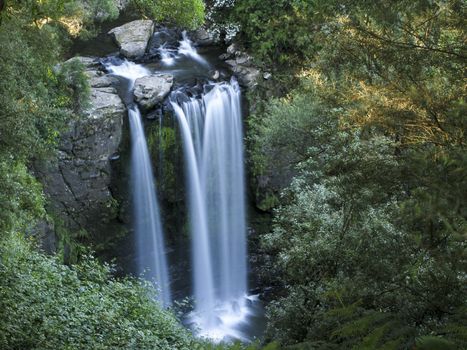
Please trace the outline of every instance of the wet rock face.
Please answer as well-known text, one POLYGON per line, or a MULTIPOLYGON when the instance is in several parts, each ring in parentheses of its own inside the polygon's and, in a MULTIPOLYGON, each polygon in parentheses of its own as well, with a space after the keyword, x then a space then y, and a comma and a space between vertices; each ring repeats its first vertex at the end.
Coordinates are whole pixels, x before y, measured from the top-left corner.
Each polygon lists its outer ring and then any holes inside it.
POLYGON ((195 42, 197 46, 210 46, 216 44, 216 42, 214 36, 204 28, 200 28, 196 30, 189 33, 190 34, 190 38, 195 42))
POLYGON ((108 33, 113 36, 120 49, 120 53, 127 58, 136 58, 144 55, 145 54, 148 42, 152 35, 154 30, 154 23, 149 20, 137 20, 125 24, 119 27, 113 29, 108 33))
POLYGON ((116 5, 119 10, 120 11, 121 11, 125 10, 128 6, 130 2, 130 0, 116 0, 116 5))
POLYGON ((140 78, 135 81, 134 90, 134 94, 136 102, 146 111, 152 109, 158 103, 162 102, 169 93, 172 87, 173 83, 173 76, 170 74, 152 74, 152 75, 140 78))
POLYGON ((252 67, 248 67, 230 60, 225 62, 230 65, 232 70, 238 78, 239 84, 245 87, 251 88, 257 85, 257 81, 261 73, 259 69, 252 67))
MULTIPOLYGON (((220 56, 220 59, 225 60, 225 63, 230 66, 230 68, 237 77, 240 84, 244 87, 248 88, 252 88, 256 86, 262 74, 260 70, 254 65, 253 58, 244 51, 236 44, 231 44, 227 49, 225 53, 220 56)), ((263 76, 265 80, 271 78, 268 74, 267 78, 263 76)))
POLYGON ((181 33, 179 30, 168 28, 161 28, 156 30, 156 31, 152 36, 149 42, 148 47, 148 52, 153 55, 158 53, 160 48, 164 47, 167 49, 171 49, 175 50, 179 47, 179 42, 181 39, 181 33))
POLYGON ((111 159, 117 151, 121 140, 123 119, 126 114, 126 108, 113 86, 116 82, 115 78, 107 76, 98 69, 99 63, 91 58, 73 58, 79 60, 85 65, 87 74, 92 88, 90 106, 83 114, 71 122, 68 132, 63 134, 56 159, 35 164, 35 169, 39 179, 43 183, 45 192, 49 199, 49 203, 54 213, 62 219, 66 227, 72 231, 84 229, 91 234, 95 233, 99 230, 100 226, 115 216, 114 200, 110 191, 111 173, 111 159))

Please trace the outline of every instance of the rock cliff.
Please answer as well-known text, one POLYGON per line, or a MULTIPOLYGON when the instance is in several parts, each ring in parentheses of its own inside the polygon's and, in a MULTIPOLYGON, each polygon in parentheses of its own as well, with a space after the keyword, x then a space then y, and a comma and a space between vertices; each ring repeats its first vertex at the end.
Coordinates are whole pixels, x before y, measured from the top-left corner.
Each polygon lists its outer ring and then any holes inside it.
POLYGON ((57 158, 53 160, 34 164, 35 170, 38 177, 43 184, 45 193, 53 213, 58 216, 69 230, 85 230, 92 234, 99 230, 107 222, 116 216, 115 201, 110 190, 111 174, 111 161, 116 155, 122 136, 122 123, 127 111, 114 86, 116 79, 106 75, 99 68, 99 63, 92 58, 77 57, 73 60, 79 60, 85 65, 91 88, 91 97, 90 106, 78 117, 70 123, 68 131, 62 135, 57 158))

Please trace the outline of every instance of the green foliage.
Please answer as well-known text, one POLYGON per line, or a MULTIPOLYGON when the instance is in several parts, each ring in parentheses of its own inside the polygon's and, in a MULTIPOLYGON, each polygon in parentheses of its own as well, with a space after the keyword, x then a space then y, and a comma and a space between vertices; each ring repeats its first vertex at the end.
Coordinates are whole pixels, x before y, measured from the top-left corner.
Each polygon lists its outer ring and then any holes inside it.
POLYGON ((113 0, 86 0, 81 2, 88 21, 94 21, 101 22, 114 19, 118 17, 119 13, 117 5, 117 1, 113 0))
POLYGON ((89 235, 85 230, 81 230, 77 232, 71 232, 67 228, 62 219, 58 216, 48 213, 52 220, 54 227, 54 232, 57 242, 57 247, 56 256, 60 259, 62 263, 69 264, 76 264, 79 260, 79 258, 90 251, 80 242, 89 235))
POLYGON ((61 93, 58 80, 52 68, 58 59, 58 50, 56 44, 56 32, 47 28, 39 29, 35 27, 23 28, 27 24, 13 20, 4 21, 0 26, 0 41, 2 48, 0 55, 0 74, 2 78, 0 82, 0 108, 2 116, 0 120, 0 126, 2 134, 0 152, 11 155, 17 160, 31 155, 31 149, 37 154, 51 148, 57 140, 58 133, 63 127, 68 116, 67 106, 69 101, 66 94, 61 93), (43 50, 47 46, 50 50, 43 50), (10 39, 15 36, 15 40, 10 39))
POLYGON ((268 211, 272 209, 279 204, 279 201, 277 197, 273 194, 267 194, 263 200, 259 203, 257 205, 258 208, 263 211, 268 211))
POLYGON ((189 29, 196 29, 204 23, 205 7, 203 0, 160 0, 156 1, 150 0, 132 0, 132 6, 138 11, 141 16, 152 19, 159 22, 165 22, 169 24, 189 29))
POLYGON ((260 158, 265 168, 278 166, 286 176, 287 165, 296 167, 290 184, 283 192, 281 206, 276 210, 274 230, 262 238, 265 249, 276 258, 277 267, 287 295, 275 301, 268 306, 269 336, 287 345, 305 341, 304 347, 323 342, 324 346, 338 345, 338 349, 407 349, 413 346, 418 335, 437 334, 447 343, 465 346, 463 321, 453 316, 453 311, 465 308, 465 261, 463 240, 465 199, 462 195, 465 177, 457 175, 463 172, 463 159, 453 149, 443 158, 432 158, 428 147, 401 149, 400 143, 380 135, 377 127, 362 129, 348 126, 345 117, 345 109, 332 107, 326 87, 318 84, 311 90, 308 83, 300 93, 292 93, 288 98, 274 101, 266 108, 253 140, 256 147, 254 156, 260 158), (449 324, 459 331, 451 334, 441 330, 449 324), (453 211, 452 203, 457 203, 457 210, 453 211))
POLYGON ((264 247, 275 259, 273 265, 285 293, 268 307, 269 336, 287 344, 313 348, 359 349, 410 349, 424 346, 465 348, 465 319, 458 317, 465 311, 467 206, 467 159, 465 155, 465 86, 462 78, 465 56, 465 4, 460 1, 397 1, 393 2, 341 1, 278 2, 271 6, 252 0, 239 0, 235 11, 246 16, 242 28, 243 38, 256 54, 267 62, 283 62, 290 67, 286 72, 301 79, 301 85, 284 98, 272 100, 250 123, 256 176, 267 178, 283 192, 272 232, 262 238, 264 247), (285 25, 283 31, 273 20, 282 16, 289 17, 297 27, 285 25), (301 46, 297 37, 305 36, 308 46, 301 46), (288 39, 299 42, 291 48, 288 39))
POLYGON ((27 22, 32 22, 35 24, 42 24, 41 21, 56 21, 68 14, 74 9, 75 5, 74 1, 70 0, 45 0, 41 1, 29 0, 25 1, 17 0, 6 1, 6 7, 2 15, 7 18, 13 18, 11 17, 21 18, 27 22))
MULTIPOLYGON (((376 52, 381 54, 391 46, 399 52, 384 53, 389 61, 399 54, 405 55, 410 50, 412 60, 407 62, 421 62, 415 60, 415 56, 425 62, 433 54, 460 60, 465 59, 465 55, 462 51, 463 24, 466 8, 464 2, 458 0, 440 1, 365 1, 303 0, 266 2, 258 0, 236 0, 235 5, 223 9, 230 21, 240 25, 240 36, 262 62, 295 66, 300 69, 311 64, 315 60, 321 58, 327 42, 332 43, 334 52, 338 54, 333 61, 327 61, 330 69, 345 67, 352 64, 357 57, 366 56, 368 65, 377 75, 379 66, 372 64, 376 52), (354 42, 355 46, 365 47, 366 50, 342 50, 341 44, 354 36, 360 36, 359 40, 354 42), (368 42, 375 44, 372 50, 368 50, 368 42), (347 36, 341 36, 345 31, 347 36)), ((444 82, 440 80, 440 89, 432 90, 441 93, 444 82)), ((412 64, 420 70, 424 70, 424 65, 412 64)))
POLYGON ((277 344, 272 343, 263 348, 255 344, 249 345, 239 344, 213 344, 206 340, 195 340, 191 333, 182 327, 170 310, 163 310, 156 300, 156 291, 152 285, 147 282, 131 278, 114 278, 112 266, 100 263, 91 256, 84 256, 78 264, 71 266, 62 265, 57 256, 47 256, 38 252, 21 234, 12 234, 0 240, 0 316, 2 320, 0 324, 0 348, 5 349, 109 349, 214 350, 273 350, 278 349, 277 344))
POLYGON ((69 2, 51 1, 33 1, 25 2, 9 1, 1 13, 0 32, 0 74, 2 78, 0 82, 0 171, 2 175, 0 182, 1 196, 0 211, 2 216, 1 235, 6 235, 11 232, 22 232, 33 227, 37 219, 44 217, 44 199, 37 181, 28 172, 28 164, 30 160, 48 155, 55 150, 60 134, 64 130, 73 113, 85 107, 89 92, 88 84, 82 68, 77 64, 62 65, 60 70, 56 66, 60 58, 61 50, 60 41, 63 37, 63 31, 53 25, 54 21, 64 16, 69 2), (40 20, 45 17, 50 18, 52 25, 40 20))
POLYGON ((420 337, 417 341, 416 348, 419 350, 456 350, 457 346, 453 343, 439 337, 429 336, 423 336, 425 337, 420 337))
POLYGON ((71 10, 64 19, 62 19, 61 23, 68 31, 71 35, 75 37, 79 36, 80 38, 85 40, 94 37, 98 33, 97 28, 100 23, 118 18, 119 12, 118 5, 117 7, 118 0, 89 0, 79 1, 73 0, 71 3, 72 12, 71 10))
POLYGON ((146 283, 130 279, 116 279, 111 276, 112 268, 99 263, 90 257, 84 259, 77 265, 70 267, 63 265, 54 257, 47 257, 32 250, 26 242, 17 235, 1 242, 0 279, 0 316, 2 320, 0 327, 0 348, 5 349, 124 349, 132 348, 143 349, 193 349, 194 339, 178 324, 175 318, 170 312, 162 310, 154 300, 155 290, 146 283))
POLYGON ((300 0, 296 1, 282 0, 271 2, 256 0, 237 0, 235 5, 230 15, 230 20, 240 25, 240 35, 250 46, 255 55, 265 63, 288 64, 298 63, 310 56, 315 44, 311 38, 316 25, 311 19, 315 10, 314 1, 300 0))
MULTIPOLYGON (((274 159, 288 158, 295 161, 297 173, 281 199, 282 205, 276 212, 273 232, 263 237, 263 245, 275 257, 288 294, 268 306, 269 336, 287 344, 304 341, 310 342, 323 341, 328 345, 339 344, 339 349, 404 349, 413 346, 417 336, 426 332, 440 332, 440 325, 455 324, 454 330, 464 327, 465 321, 453 319, 451 311, 465 307, 465 289, 463 245, 454 235, 446 236, 445 230, 451 230, 451 226, 439 225, 431 231, 428 242, 419 239, 421 225, 427 218, 426 211, 410 218, 404 214, 416 196, 406 192, 407 183, 415 187, 403 169, 407 166, 405 156, 397 155, 398 144, 387 138, 349 129, 341 123, 331 109, 328 115, 316 112, 325 103, 317 93, 309 95, 308 104, 299 95, 274 103, 266 110, 267 120, 260 126, 256 141, 268 161, 278 164, 274 159), (298 141, 281 144, 291 132, 298 141), (297 129, 310 136, 309 141, 302 139, 297 129), (272 152, 264 152, 264 146, 272 152)), ((455 345, 465 344, 462 335, 443 333, 455 345)), ((451 213, 452 220, 463 220, 462 215, 451 213)), ((458 192, 443 195, 452 196, 460 200, 458 192)), ((452 207, 443 207, 443 212, 450 212, 452 207)), ((434 198, 441 200, 441 194, 436 192, 434 198)), ((458 191, 458 184, 449 183, 458 191)), ((438 216, 441 209, 435 209, 438 216)))
POLYGON ((75 114, 81 113, 88 107, 89 107, 91 90, 87 75, 85 73, 85 66, 78 60, 71 60, 61 65, 57 80, 63 84, 63 88, 67 93, 71 100, 69 104, 75 114))
POLYGON ((0 240, 6 235, 12 232, 19 232, 29 228, 31 223, 35 221, 37 218, 44 217, 45 213, 44 208, 44 200, 42 192, 42 188, 35 178, 30 175, 26 167, 22 162, 8 158, 0 157, 0 240))
POLYGON ((43 0, 39 1, 33 0, 24 1, 12 0, 8 0, 5 9, 0 15, 0 21, 2 18, 11 19, 20 19, 26 23, 30 23, 40 28, 44 26, 50 26, 63 29, 72 36, 79 36, 88 37, 92 35, 96 23, 117 18, 119 13, 116 0, 86 0, 82 1, 72 0, 43 0))

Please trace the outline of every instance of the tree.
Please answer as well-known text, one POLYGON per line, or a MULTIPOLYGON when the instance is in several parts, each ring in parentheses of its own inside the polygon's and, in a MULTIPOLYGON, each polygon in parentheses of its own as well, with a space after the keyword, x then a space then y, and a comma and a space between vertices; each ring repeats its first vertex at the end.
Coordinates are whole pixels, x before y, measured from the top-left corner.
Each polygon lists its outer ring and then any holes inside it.
POLYGON ((171 25, 183 27, 189 29, 196 29, 204 23, 205 7, 203 0, 175 0, 177 1, 165 0, 154 1, 150 0, 133 0, 132 4, 141 15, 152 19, 159 22, 165 22, 171 25))
POLYGON ((298 51, 304 62, 295 61, 288 74, 300 72, 303 84, 284 99, 274 101, 256 118, 253 159, 261 164, 260 171, 271 173, 276 165, 286 170, 285 161, 294 170, 275 214, 276 223, 272 233, 264 238, 265 247, 275 257, 286 295, 269 306, 270 334, 285 343, 304 343, 318 348, 323 344, 337 348, 391 348, 404 349, 444 343, 447 348, 465 346, 465 320, 458 317, 465 309, 464 287, 466 266, 465 245, 467 226, 465 135, 465 87, 458 77, 462 75, 465 52, 464 5, 458 1, 434 2, 346 2, 341 4, 317 1, 308 20, 318 25, 310 34, 315 42, 310 51, 298 51))
MULTIPOLYGON (((465 260, 463 244, 456 232, 462 232, 463 215, 448 206, 431 208, 433 214, 419 211, 416 207, 425 202, 416 194, 421 191, 430 203, 444 203, 447 195, 466 205, 459 192, 461 185, 456 175, 460 169, 453 165, 451 191, 443 187, 444 194, 426 192, 425 184, 407 175, 407 168, 418 167, 406 158, 410 152, 400 150, 400 144, 376 132, 348 126, 341 110, 330 108, 326 91, 321 95, 318 88, 313 92, 302 89, 279 101, 273 101, 265 111, 255 142, 266 166, 277 166, 284 158, 295 164, 296 170, 290 185, 284 190, 274 216, 275 222, 272 232, 262 238, 264 249, 275 258, 272 271, 277 273, 275 284, 282 285, 284 295, 268 306, 268 336, 285 344, 303 343, 303 347, 347 349, 377 349, 381 348, 408 349, 416 346, 418 337, 434 334, 451 347, 466 345, 464 321, 458 318, 465 308, 465 260), (461 226, 453 228, 439 220, 440 213, 449 213, 449 219, 461 226), (431 214, 438 218, 436 226, 425 226, 431 214), (291 138, 298 142, 282 142, 291 138)), ((425 173, 427 183, 439 177, 425 173)))

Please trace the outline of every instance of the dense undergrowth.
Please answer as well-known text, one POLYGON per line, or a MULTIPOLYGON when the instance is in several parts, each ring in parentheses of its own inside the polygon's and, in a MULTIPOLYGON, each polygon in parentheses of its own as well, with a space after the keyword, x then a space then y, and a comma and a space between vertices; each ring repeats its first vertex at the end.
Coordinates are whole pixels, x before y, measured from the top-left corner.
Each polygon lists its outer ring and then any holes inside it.
POLYGON ((90 257, 82 257, 80 263, 71 267, 65 265, 56 257, 46 256, 36 251, 23 238, 16 236, 3 241, 0 250, 2 261, 0 268, 0 316, 2 320, 0 327, 0 348, 5 349, 143 349, 189 349, 196 348, 194 339, 179 323, 171 312, 162 310, 154 300, 156 291, 141 281, 129 279, 113 279, 111 267, 102 264, 90 257))

